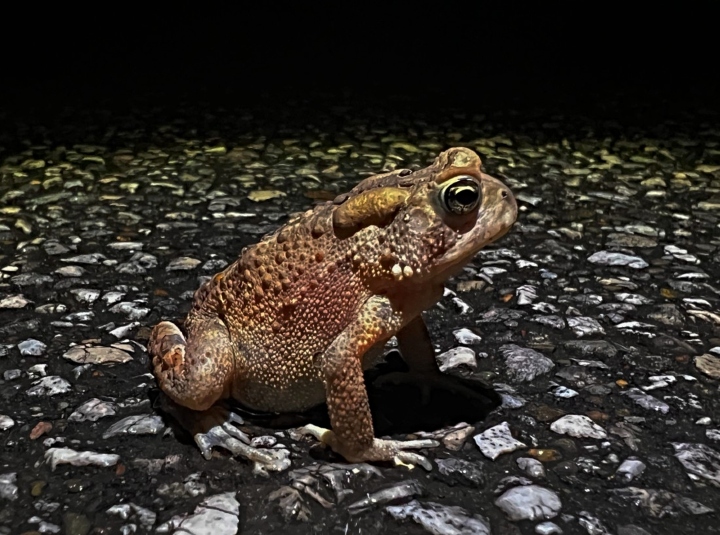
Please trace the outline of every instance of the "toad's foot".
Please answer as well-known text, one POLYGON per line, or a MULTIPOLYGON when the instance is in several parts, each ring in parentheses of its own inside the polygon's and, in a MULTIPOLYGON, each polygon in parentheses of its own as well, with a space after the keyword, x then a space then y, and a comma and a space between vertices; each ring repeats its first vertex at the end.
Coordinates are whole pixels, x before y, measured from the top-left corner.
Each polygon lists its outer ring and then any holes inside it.
POLYGON ((333 431, 310 424, 298 429, 300 433, 314 436, 323 443, 329 445, 333 450, 341 455, 350 462, 383 461, 392 461, 396 466, 401 465, 411 469, 417 464, 421 466, 428 471, 432 471, 432 464, 425 456, 403 450, 437 447, 439 442, 429 439, 400 441, 374 438, 372 444, 364 449, 350 448, 341 442, 333 431))
POLYGON ((501 400, 497 392, 490 386, 482 382, 444 374, 440 372, 393 372, 380 376, 372 383, 374 387, 385 387, 389 385, 412 385, 420 389, 422 406, 429 405, 431 391, 436 390, 444 390, 464 397, 470 400, 477 400, 485 404, 490 400, 499 404, 501 400))
POLYGON ((229 451, 234 456, 240 456, 247 459, 253 463, 253 474, 267 476, 269 471, 281 471, 286 469, 290 466, 289 451, 285 449, 267 449, 250 446, 250 439, 245 433, 233 425, 244 423, 241 417, 230 411, 225 422, 214 426, 204 433, 195 433, 194 439, 204 457, 209 460, 212 455, 212 447, 221 447, 229 451))
POLYGON ((244 423, 242 418, 221 404, 214 405, 203 411, 195 411, 177 404, 164 394, 158 398, 158 408, 169 415, 192 435, 202 454, 208 461, 211 457, 213 447, 221 447, 236 455, 250 460, 253 464, 253 473, 266 476, 268 471, 282 471, 290 466, 289 453, 286 449, 277 449, 259 448, 252 446, 250 438, 236 426, 244 423))

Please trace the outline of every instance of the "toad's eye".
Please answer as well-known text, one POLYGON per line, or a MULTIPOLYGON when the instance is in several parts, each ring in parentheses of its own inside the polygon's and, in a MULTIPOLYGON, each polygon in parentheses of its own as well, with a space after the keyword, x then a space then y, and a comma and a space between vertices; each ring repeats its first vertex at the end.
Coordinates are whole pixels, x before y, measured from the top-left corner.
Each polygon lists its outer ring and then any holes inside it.
POLYGON ((441 199, 446 209, 451 213, 457 215, 464 215, 474 210, 479 204, 481 197, 480 186, 476 179, 469 176, 461 176, 450 180, 441 191, 441 199))

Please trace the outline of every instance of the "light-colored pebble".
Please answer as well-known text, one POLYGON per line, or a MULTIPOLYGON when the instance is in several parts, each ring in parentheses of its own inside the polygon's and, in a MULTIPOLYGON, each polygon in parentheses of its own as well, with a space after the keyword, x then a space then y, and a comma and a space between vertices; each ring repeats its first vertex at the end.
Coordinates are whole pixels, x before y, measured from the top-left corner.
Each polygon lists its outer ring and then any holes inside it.
POLYGON ((134 435, 157 434, 164 430, 165 425, 159 415, 150 414, 146 415, 134 415, 126 417, 111 425, 103 435, 104 439, 123 434, 134 435))
POLYGON ((476 355, 472 349, 467 347, 459 346, 437 356, 435 357, 439 363, 439 367, 440 371, 445 372, 448 370, 463 367, 474 369, 477 367, 476 355))
POLYGON ((582 415, 566 415, 553 422, 550 427, 553 432, 560 434, 564 434, 579 438, 589 438, 602 439, 607 438, 607 432, 601 427, 593 422, 589 417, 582 415))
POLYGON ((23 341, 18 344, 18 348, 22 356, 42 356, 45 352, 47 348, 46 344, 38 340, 34 339, 28 339, 23 341))
POLYGON ((476 443, 483 454, 490 459, 494 460, 503 453, 509 453, 521 448, 528 447, 524 443, 517 440, 512 436, 508 422, 504 422, 482 432, 474 437, 476 443))
POLYGON ((156 528, 156 533, 186 533, 194 535, 234 535, 238 534, 239 513, 240 505, 235 496, 234 491, 208 497, 201 502, 190 515, 177 515, 156 528))
POLYGON ((68 421, 76 422, 91 421, 96 421, 101 418, 116 415, 116 405, 110 402, 101 400, 97 398, 92 398, 83 403, 68 417, 68 421))
POLYGON ((509 519, 513 521, 528 520, 532 521, 539 520, 545 520, 553 518, 559 514, 562 506, 561 502, 557 494, 553 491, 546 488, 535 485, 525 485, 511 488, 503 493, 494 503, 498 507, 505 512, 509 519))
POLYGON ((467 328, 462 328, 453 332, 453 334, 458 343, 465 345, 477 345, 482 341, 482 337, 478 335, 474 332, 467 328))
POLYGON ((0 299, 0 309, 21 309, 33 303, 21 294, 17 294, 15 295, 11 295, 0 299))
POLYGON ((46 376, 34 382, 32 386, 26 391, 27 395, 34 396, 52 396, 69 392, 72 388, 71 384, 60 376, 46 376))
POLYGON ((0 414, 0 431, 4 431, 9 429, 13 427, 15 424, 15 422, 10 416, 6 415, 0 414))
POLYGON ((405 504, 388 506, 384 509, 396 520, 411 520, 423 527, 430 534, 475 535, 491 535, 491 526, 487 519, 477 514, 472 514, 460 506, 452 506, 431 502, 420 502, 415 499, 405 504))
POLYGON ((60 447, 62 448, 51 448, 46 451, 44 457, 46 462, 50 465, 53 471, 59 464, 70 464, 74 466, 84 466, 93 465, 103 467, 113 466, 119 462, 120 456, 116 454, 106 454, 89 451, 77 451, 70 448, 60 447))
POLYGON ((99 346, 95 346, 88 344, 82 344, 71 348, 63 354, 63 358, 79 364, 101 364, 124 363, 132 360, 132 356, 126 352, 113 347, 99 346))
POLYGON ((166 267, 166 271, 187 271, 195 269, 201 262, 200 260, 194 258, 188 257, 180 257, 172 260, 166 267))

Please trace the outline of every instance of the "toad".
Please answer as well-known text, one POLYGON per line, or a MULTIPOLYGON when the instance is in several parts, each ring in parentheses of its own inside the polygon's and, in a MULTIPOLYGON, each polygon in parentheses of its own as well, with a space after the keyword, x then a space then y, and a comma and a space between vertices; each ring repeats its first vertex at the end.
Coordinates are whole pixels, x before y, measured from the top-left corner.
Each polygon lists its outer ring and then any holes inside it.
POLYGON ((316 437, 350 462, 383 461, 431 467, 426 457, 412 450, 438 445, 432 440, 388 440, 375 437, 363 372, 377 363, 387 340, 395 335, 411 381, 443 382, 422 314, 442 297, 445 282, 464 267, 481 248, 503 236, 517 220, 517 206, 513 195, 503 183, 481 171, 481 159, 468 148, 456 147, 440 153, 430 166, 418 170, 400 169, 366 178, 350 191, 291 218, 284 226, 243 251, 237 260, 198 289, 184 325, 186 335, 174 324, 164 320, 154 327, 148 344, 154 374, 162 391, 179 408, 218 425, 208 425, 194 439, 207 459, 216 445, 253 461, 257 470, 281 470, 289 465, 287 450, 252 448, 246 436, 234 424, 243 422, 238 415, 224 413, 222 422, 212 410, 219 400, 231 398, 252 409, 275 412, 299 412, 326 401, 332 429, 307 424, 301 431, 316 437))

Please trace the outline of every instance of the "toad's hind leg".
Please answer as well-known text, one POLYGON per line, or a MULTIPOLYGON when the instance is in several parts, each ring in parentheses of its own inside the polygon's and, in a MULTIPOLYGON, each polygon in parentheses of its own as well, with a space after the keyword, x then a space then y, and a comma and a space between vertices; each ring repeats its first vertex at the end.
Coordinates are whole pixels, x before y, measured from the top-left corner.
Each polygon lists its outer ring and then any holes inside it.
POLYGON ((178 404, 199 411, 207 409, 219 399, 229 396, 234 368, 234 352, 228 329, 218 317, 195 317, 189 318, 187 341, 177 326, 167 321, 157 324, 151 333, 148 348, 152 361, 153 372, 162 391, 178 404))
POLYGON ((166 396, 159 396, 159 406, 163 411, 171 416, 186 430, 192 435, 203 456, 209 461, 212 457, 212 451, 216 446, 228 451, 234 456, 243 457, 252 463, 254 473, 258 475, 267 476, 269 471, 281 471, 290 467, 289 451, 283 448, 271 449, 262 446, 258 447, 251 445, 251 440, 238 426, 244 423, 243 418, 231 411, 221 402, 203 411, 194 411, 175 403, 166 396))
POLYGON ((255 474, 267 475, 267 470, 276 471, 284 470, 290 465, 289 452, 283 449, 273 450, 249 446, 250 439, 234 425, 242 423, 242 419, 225 408, 214 404, 218 400, 229 397, 234 371, 234 349, 227 329, 219 318, 194 316, 188 319, 188 337, 187 341, 177 326, 169 322, 161 322, 153 329, 148 347, 152 360, 153 371, 163 392, 171 401, 161 399, 161 407, 191 433, 205 458, 210 460, 213 447, 218 446, 252 461, 255 474))

